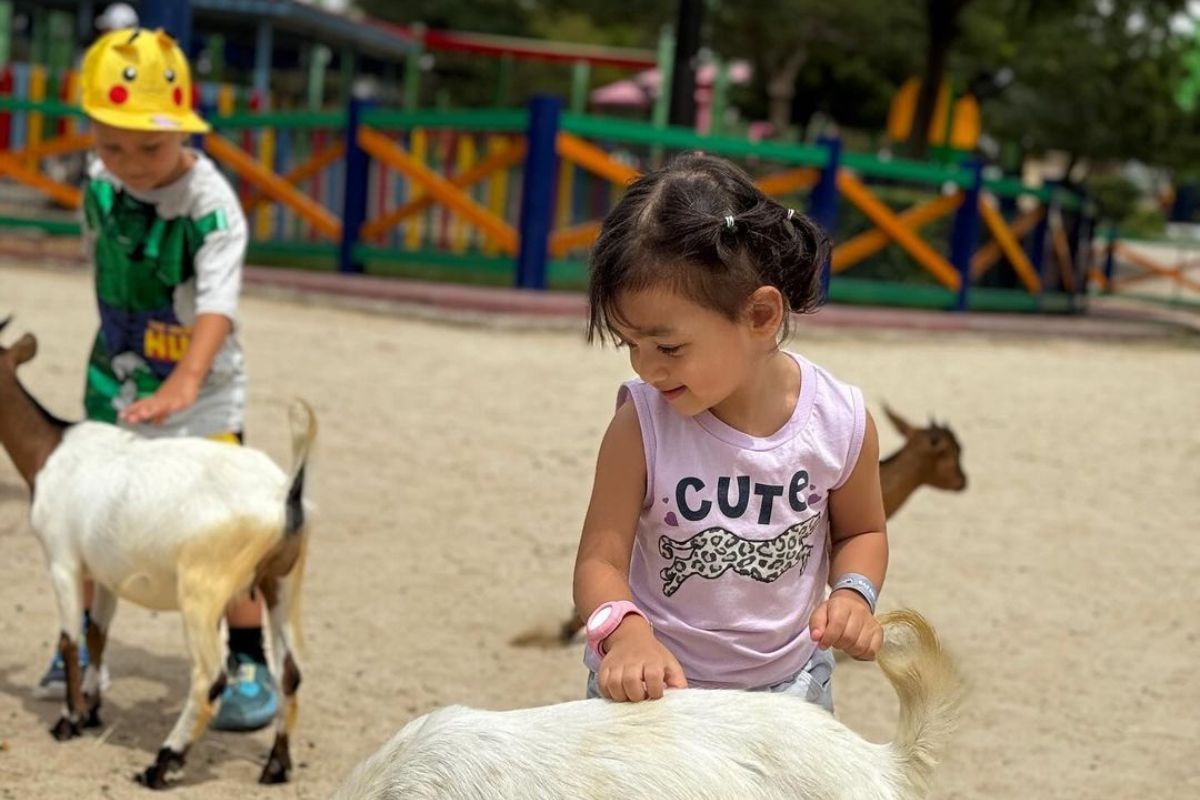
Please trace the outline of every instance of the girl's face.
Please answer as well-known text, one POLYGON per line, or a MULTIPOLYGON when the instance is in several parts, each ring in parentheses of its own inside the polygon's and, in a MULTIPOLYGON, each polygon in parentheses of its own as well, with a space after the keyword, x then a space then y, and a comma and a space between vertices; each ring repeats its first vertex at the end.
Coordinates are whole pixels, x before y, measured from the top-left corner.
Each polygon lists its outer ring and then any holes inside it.
POLYGON ((653 289, 622 294, 618 299, 619 315, 623 322, 614 326, 621 342, 629 348, 631 365, 640 378, 661 392, 675 410, 686 416, 692 416, 717 406, 744 386, 762 356, 776 350, 775 336, 782 318, 782 300, 776 289, 765 287, 752 294, 743 318, 736 321, 669 290, 653 289))
POLYGON ((107 169, 125 186, 135 191, 148 191, 165 185, 171 182, 186 170, 185 152, 182 145, 187 134, 165 131, 135 131, 116 128, 93 120, 92 125, 97 153, 107 169))

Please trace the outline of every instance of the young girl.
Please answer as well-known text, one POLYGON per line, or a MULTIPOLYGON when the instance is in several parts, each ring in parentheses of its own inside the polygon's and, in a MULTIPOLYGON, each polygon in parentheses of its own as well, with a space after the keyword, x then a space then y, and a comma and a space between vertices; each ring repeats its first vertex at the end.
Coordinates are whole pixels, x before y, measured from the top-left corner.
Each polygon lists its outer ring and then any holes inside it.
POLYGON ((637 180, 606 219, 594 252, 591 270, 589 338, 609 339, 627 348, 637 377, 620 388, 617 409, 600 447, 594 486, 575 565, 574 598, 588 631, 589 695, 629 702, 661 697, 665 687, 763 689, 796 693, 831 710, 832 647, 860 659, 874 659, 883 636, 873 612, 888 560, 876 431, 859 392, 797 354, 780 349, 791 312, 808 312, 820 303, 819 271, 828 254, 828 241, 812 221, 764 196, 745 173, 723 160, 691 154, 637 180))

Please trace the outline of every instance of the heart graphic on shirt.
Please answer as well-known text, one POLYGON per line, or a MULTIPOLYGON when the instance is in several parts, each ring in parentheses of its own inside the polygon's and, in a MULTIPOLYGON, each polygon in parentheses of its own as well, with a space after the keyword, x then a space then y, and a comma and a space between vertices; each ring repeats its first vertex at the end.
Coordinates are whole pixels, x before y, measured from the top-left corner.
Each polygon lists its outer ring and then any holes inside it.
POLYGON ((674 527, 678 527, 678 520, 675 513, 672 510, 665 515, 664 520, 665 524, 674 527))

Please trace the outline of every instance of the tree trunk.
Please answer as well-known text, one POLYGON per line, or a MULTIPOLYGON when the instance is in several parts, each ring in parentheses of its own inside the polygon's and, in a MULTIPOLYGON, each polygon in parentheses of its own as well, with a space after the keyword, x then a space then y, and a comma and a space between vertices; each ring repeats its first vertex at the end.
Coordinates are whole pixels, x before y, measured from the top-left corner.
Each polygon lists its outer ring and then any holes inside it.
POLYGON ((768 118, 773 128, 776 137, 783 137, 791 126, 792 106, 795 93, 795 84, 800 70, 807 59, 807 49, 801 48, 792 52, 772 73, 767 85, 769 104, 768 118))
POLYGON ((908 154, 914 159, 922 159, 926 156, 929 144, 928 135, 951 48, 959 32, 958 19, 963 9, 971 0, 927 0, 926 7, 928 38, 925 66, 907 147, 908 154))

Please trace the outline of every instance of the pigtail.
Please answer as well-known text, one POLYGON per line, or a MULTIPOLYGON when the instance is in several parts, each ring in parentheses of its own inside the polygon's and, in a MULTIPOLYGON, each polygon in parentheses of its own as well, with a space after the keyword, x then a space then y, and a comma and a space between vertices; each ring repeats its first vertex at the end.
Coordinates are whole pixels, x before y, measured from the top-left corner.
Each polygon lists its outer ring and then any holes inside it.
POLYGON ((820 278, 821 272, 830 257, 831 249, 829 238, 823 228, 808 216, 793 209, 786 209, 779 224, 783 230, 784 245, 781 251, 778 267, 777 285, 795 313, 808 313, 815 310, 821 303, 820 278))

